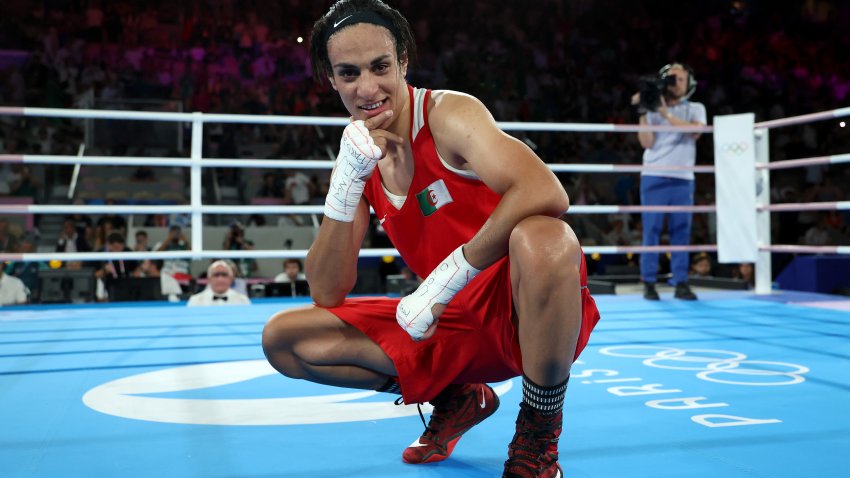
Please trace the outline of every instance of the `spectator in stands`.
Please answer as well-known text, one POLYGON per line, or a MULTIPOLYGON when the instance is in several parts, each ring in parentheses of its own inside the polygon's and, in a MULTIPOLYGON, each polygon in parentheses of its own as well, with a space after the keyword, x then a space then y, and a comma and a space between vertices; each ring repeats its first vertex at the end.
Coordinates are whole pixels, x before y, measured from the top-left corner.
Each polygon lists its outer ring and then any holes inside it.
MULTIPOLYGON (((127 233, 127 221, 120 215, 112 213, 102 216, 97 222, 97 226, 108 223, 111 223, 111 229, 105 231, 107 237, 113 230, 120 233, 126 238, 127 233)), ((107 198, 105 201, 105 205, 113 206, 117 204, 113 198, 107 198)))
POLYGON ((64 220, 62 229, 55 248, 55 252, 89 252, 93 249, 81 232, 77 227, 77 221, 72 217, 68 217, 64 220))
POLYGON ((251 303, 249 298, 231 288, 234 282, 235 276, 235 272, 232 266, 223 260, 219 260, 212 263, 207 270, 207 276, 208 282, 207 286, 203 291, 191 296, 187 304, 188 306, 231 305, 243 305, 251 303))
MULTIPOLYGON (((133 260, 112 259, 104 261, 96 272, 96 277, 103 280, 108 290, 110 279, 132 277, 135 271, 138 266, 138 262, 133 260)), ((107 238, 106 248, 102 252, 114 253, 119 252, 132 252, 126 245, 125 240, 123 235, 117 232, 112 232, 107 238)))
POLYGON ((11 176, 7 179, 10 184, 10 190, 9 194, 12 196, 28 197, 35 199, 37 192, 37 184, 29 167, 18 163, 11 164, 11 176))
POLYGON ((821 214, 818 219, 817 223, 810 227, 805 233, 803 240, 803 245, 814 246, 822 246, 829 245, 831 241, 829 229, 827 223, 827 217, 825 214, 821 214))
MULTIPOLYGON (((18 261, 9 263, 6 267, 6 273, 21 280, 29 291, 31 296, 37 298, 40 292, 39 285, 38 271, 48 268, 44 262, 34 261, 18 261)), ((31 233, 27 233, 21 236, 17 252, 24 253, 31 253, 35 252, 35 237, 31 233)))
POLYGON ((19 241, 16 235, 13 234, 10 230, 10 224, 7 218, 0 218, 0 252, 18 252, 19 245, 19 241))
POLYGON ((144 230, 140 230, 135 233, 135 242, 133 250, 139 252, 151 251, 151 248, 148 244, 148 233, 144 230))
MULTIPOLYGON (((0 196, 6 196, 10 194, 12 187, 13 182, 12 173, 11 163, 7 163, 3 162, 5 163, 0 163, 0 196)), ((0 148, 0 152, 8 153, 8 151, 3 151, 8 148, 0 148)), ((9 140, 5 141, 8 145, 9 140)))
MULTIPOLYGON (((177 225, 173 225, 169 228, 167 237, 162 241, 157 243, 154 247, 154 251, 176 251, 189 250, 191 246, 184 234, 181 227, 177 225)), ((175 280, 180 281, 191 280, 190 267, 190 262, 186 259, 170 259, 164 261, 162 273, 172 276, 175 280)))
POLYGON ((300 171, 296 171, 289 169, 284 172, 285 178, 284 182, 285 196, 293 205, 303 205, 309 203, 313 195, 313 185, 309 177, 300 171))
POLYGON ((256 197, 265 198, 281 198, 284 196, 277 175, 273 172, 266 172, 263 176, 263 181, 262 185, 256 193, 256 197))
POLYGON ((705 252, 695 255, 691 262, 691 275, 699 277, 710 277, 712 265, 710 256, 705 252))
POLYGON ((625 219, 622 217, 614 217, 611 222, 612 228, 606 235, 606 246, 624 246, 629 245, 629 241, 630 239, 629 234, 626 228, 625 219))
POLYGON ((97 222, 95 229, 93 249, 96 251, 101 251, 105 250, 107 243, 107 239, 114 231, 114 226, 111 220, 110 220, 102 216, 97 222))
MULTIPOLYGON (((168 216, 167 226, 179 226, 182 228, 189 228, 192 224, 191 217, 190 213, 183 212, 181 213, 173 213, 168 216)), ((189 201, 182 199, 177 202, 181 205, 189 205, 189 201)))
MULTIPOLYGON (((254 243, 245 237, 245 232, 241 223, 237 221, 231 224, 223 244, 224 250, 254 250, 254 243)), ((237 263, 240 275, 245 278, 252 277, 258 267, 255 259, 251 258, 238 258, 237 263)))
POLYGON ((23 282, 18 278, 13 276, 7 275, 2 267, 0 267, 0 306, 26 304, 28 301, 29 292, 23 282))
MULTIPOLYGON (((94 223, 91 217, 80 213, 67 216, 74 221, 75 227, 78 232, 91 247, 94 237, 94 223)), ((85 201, 81 199, 74 200, 74 205, 84 205, 85 201)))
POLYGON ((753 289, 755 286, 754 265, 751 263, 740 263, 733 271, 733 278, 742 279, 747 285, 748 289, 753 289))

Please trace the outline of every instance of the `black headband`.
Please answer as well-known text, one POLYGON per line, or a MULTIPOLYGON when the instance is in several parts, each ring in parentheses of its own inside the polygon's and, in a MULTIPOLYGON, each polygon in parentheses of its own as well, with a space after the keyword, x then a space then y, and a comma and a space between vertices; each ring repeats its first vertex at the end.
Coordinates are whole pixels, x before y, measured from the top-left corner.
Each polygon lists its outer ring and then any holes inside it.
POLYGON ((345 27, 359 23, 368 23, 384 27, 388 29, 393 34, 394 40, 398 41, 399 33, 394 25, 388 20, 373 11, 358 11, 330 24, 324 36, 324 41, 325 47, 330 37, 337 32, 345 27))

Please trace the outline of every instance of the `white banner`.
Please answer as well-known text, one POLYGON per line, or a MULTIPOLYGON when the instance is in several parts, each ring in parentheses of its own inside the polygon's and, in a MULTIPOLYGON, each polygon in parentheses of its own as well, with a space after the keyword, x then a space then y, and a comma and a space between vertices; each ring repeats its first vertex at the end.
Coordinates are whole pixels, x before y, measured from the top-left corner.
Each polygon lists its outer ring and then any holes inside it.
POLYGON ((756 188, 754 134, 754 113, 718 116, 713 119, 716 177, 717 237, 719 263, 727 263, 756 262, 758 251, 756 227, 756 188))

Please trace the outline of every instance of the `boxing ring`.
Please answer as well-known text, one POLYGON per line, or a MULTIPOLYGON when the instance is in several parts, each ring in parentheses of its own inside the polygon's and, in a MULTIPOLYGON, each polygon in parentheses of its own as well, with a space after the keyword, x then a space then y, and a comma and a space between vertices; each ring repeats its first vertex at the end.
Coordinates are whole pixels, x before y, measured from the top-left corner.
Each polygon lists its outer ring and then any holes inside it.
MULTIPOLYGON (((278 310, 307 304, 303 299, 255 299, 251 306, 195 308, 161 302, 22 306, 0 310, 0 471, 4 477, 67 476, 361 476, 365 477, 432 476, 490 477, 500 475, 521 394, 518 379, 492 385, 503 398, 499 412, 467 434, 448 461, 433 465, 403 465, 400 452, 423 431, 415 407, 392 405, 394 396, 322 386, 288 379, 271 370, 263 358, 259 337, 266 319, 278 310)), ((770 244, 770 212, 850 209, 850 202, 770 204, 768 195, 757 206, 758 255, 755 292, 704 292, 698 302, 648 302, 634 295, 596 297, 603 318, 573 371, 565 408, 560 460, 568 477, 770 477, 845 477, 843 458, 850 445, 850 298, 772 290, 770 260, 773 252, 849 254, 850 247, 770 244)), ((0 260, 48 261, 55 260, 262 258, 305 257, 307 250, 220 251, 203 249, 203 216, 210 214, 322 214, 322 206, 223 206, 202 204, 201 174, 204 167, 331 169, 332 161, 203 159, 200 140, 206 123, 255 123, 345 126, 346 119, 14 108, 0 108, 0 115, 184 122, 192 125, 190 158, 98 157, 35 155, 0 155, 0 161, 30 164, 178 166, 190 169, 190 204, 184 206, 0 205, 0 214, 121 214, 188 213, 192 218, 192 250, 149 253, 1 253, 0 260)), ((850 154, 769 162, 768 139, 770 129, 850 115, 850 107, 838 110, 755 124, 756 175, 769 192, 769 172, 775 169, 850 162, 850 154)), ((675 128, 631 125, 500 123, 504 130, 622 133, 675 128)), ((569 214, 610 214, 648 211, 713 212, 714 206, 670 207, 600 205, 570 207, 569 214)), ((586 254, 618 254, 651 251, 717 251, 717 244, 685 246, 587 246, 586 254)), ((645 170, 641 165, 552 164, 554 172, 621 173, 645 170)), ((364 258, 397 254, 393 249, 363 249, 364 258)), ((696 166, 695 173, 714 174, 714 166, 696 166)), ((712 134, 712 127, 674 129, 712 134)))

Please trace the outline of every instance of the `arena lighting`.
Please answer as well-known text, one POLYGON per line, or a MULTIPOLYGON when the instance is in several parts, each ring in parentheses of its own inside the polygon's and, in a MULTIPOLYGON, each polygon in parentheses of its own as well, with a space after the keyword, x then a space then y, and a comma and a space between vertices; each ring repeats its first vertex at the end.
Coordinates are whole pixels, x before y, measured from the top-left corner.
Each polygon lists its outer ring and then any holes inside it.
POLYGON ((846 126, 846 122, 842 121, 839 124, 840 127, 843 128, 846 126))
POLYGON ((303 41, 303 39, 300 35, 298 38, 297 36, 297 41, 298 43, 302 43, 303 41))

